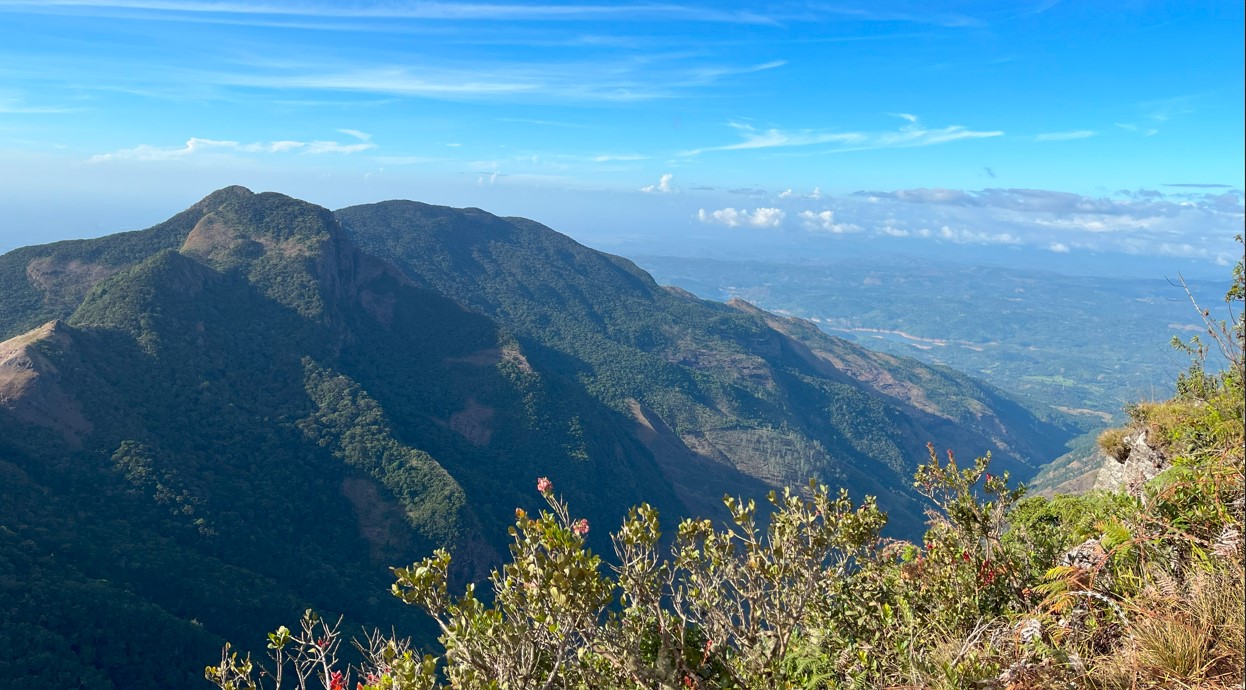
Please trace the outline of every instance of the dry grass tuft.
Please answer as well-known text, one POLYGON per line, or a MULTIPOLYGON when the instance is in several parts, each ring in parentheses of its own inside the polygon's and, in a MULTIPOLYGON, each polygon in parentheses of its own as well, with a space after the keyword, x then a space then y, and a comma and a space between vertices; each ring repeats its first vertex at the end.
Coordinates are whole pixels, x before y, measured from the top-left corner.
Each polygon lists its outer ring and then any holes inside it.
POLYGON ((1107 429, 1098 436, 1097 442, 1100 449, 1105 453, 1120 462, 1124 462, 1128 455, 1129 449, 1125 442, 1126 429, 1121 427, 1107 429))

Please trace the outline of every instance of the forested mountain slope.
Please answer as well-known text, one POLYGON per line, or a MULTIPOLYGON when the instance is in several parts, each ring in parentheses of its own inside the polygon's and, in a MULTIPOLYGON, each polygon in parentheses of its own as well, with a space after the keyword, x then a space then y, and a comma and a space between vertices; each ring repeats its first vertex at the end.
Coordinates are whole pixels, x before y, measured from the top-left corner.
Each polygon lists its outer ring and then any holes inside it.
POLYGON ((583 381, 588 390, 612 407, 668 428, 675 443, 708 461, 736 469, 774 485, 801 483, 811 475, 877 495, 896 521, 920 524, 918 505, 911 500, 911 474, 929 439, 969 453, 994 451, 997 465, 1027 479, 1041 463, 1061 453, 1069 430, 1043 421, 996 391, 956 372, 874 352, 822 333, 806 322, 779 318, 740 302, 724 304, 701 300, 681 290, 661 287, 630 261, 588 248, 531 220, 497 217, 477 209, 456 210, 404 200, 342 209, 336 213, 347 233, 364 249, 395 263, 412 280, 478 310, 517 333, 533 359, 583 381))
POLYGON ((0 674, 57 687, 190 687, 198 665, 170 664, 167 655, 211 661, 222 639, 257 640, 261 631, 310 607, 357 624, 392 624, 428 640, 422 619, 387 595, 390 565, 409 563, 440 545, 453 551, 458 581, 477 578, 500 558, 515 508, 534 506, 533 479, 549 475, 595 527, 588 537, 600 547, 630 505, 648 501, 667 515, 720 514, 723 493, 758 496, 769 487, 814 477, 879 497, 897 534, 914 534, 924 505, 911 488, 912 470, 929 440, 969 453, 996 451, 999 464, 1023 476, 1057 453, 1066 434, 966 376, 869 351, 742 303, 717 304, 659 286, 627 260, 596 252, 531 221, 398 201, 337 212, 284 196, 232 186, 149 230, 16 250, 0 261, 0 487, 0 674))
POLYGON ((558 477, 593 507, 589 517, 608 525, 638 500, 654 497, 676 513, 684 511, 641 443, 625 432, 628 422, 572 386, 532 369, 518 345, 487 319, 408 282, 390 267, 353 249, 326 210, 279 195, 236 193, 196 210, 200 220, 185 224, 179 251, 162 248, 130 266, 114 264, 71 314, 0 344, 0 470, 4 475, 0 517, 1 650, 7 678, 53 677, 57 688, 88 678, 87 687, 189 687, 200 671, 167 658, 211 660, 223 638, 249 635, 308 606, 347 615, 350 625, 392 620, 423 637, 416 615, 387 596, 388 569, 444 545, 466 558, 459 579, 479 577, 497 560, 514 507, 533 503, 529 489, 537 473, 558 477))

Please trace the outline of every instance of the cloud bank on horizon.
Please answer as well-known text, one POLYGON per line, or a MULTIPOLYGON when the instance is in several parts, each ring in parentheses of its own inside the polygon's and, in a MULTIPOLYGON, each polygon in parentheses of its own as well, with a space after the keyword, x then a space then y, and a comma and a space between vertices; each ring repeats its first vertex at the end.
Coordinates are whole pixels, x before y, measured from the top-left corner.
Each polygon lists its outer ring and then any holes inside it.
MULTIPOLYGON (((0 0, 0 202, 15 211, 0 221, 0 249, 81 234, 71 210, 46 200, 79 197, 154 208, 149 197, 168 196, 169 211, 215 187, 235 183, 287 192, 329 205, 408 197, 552 220, 568 232, 587 229, 598 238, 719 231, 746 238, 887 239, 981 246, 1035 247, 1060 256, 1093 250, 1224 262, 1243 226, 1244 114, 1242 4, 1138 5, 1104 10, 1069 2, 960 3, 951 11, 912 1, 826 5, 696 0, 667 3, 443 2, 288 0, 0 0)), ((81 222, 92 230, 108 224, 84 203, 81 222)))
POLYGON ((749 226, 817 234, 851 234, 968 245, 1016 245, 1065 254, 1076 251, 1171 257, 1207 261, 1223 267, 1239 259, 1240 248, 1224 240, 1242 231, 1246 216, 1241 190, 1165 193, 1157 190, 1119 191, 1113 196, 1093 197, 1047 190, 990 188, 977 191, 920 188, 889 191, 859 191, 847 196, 814 200, 806 196, 794 204, 780 193, 773 200, 784 208, 698 210, 696 218, 700 223, 742 227, 749 226), (774 221, 763 224, 725 221, 754 218, 763 212, 774 221), (785 218, 798 219, 799 223, 783 222, 785 218))

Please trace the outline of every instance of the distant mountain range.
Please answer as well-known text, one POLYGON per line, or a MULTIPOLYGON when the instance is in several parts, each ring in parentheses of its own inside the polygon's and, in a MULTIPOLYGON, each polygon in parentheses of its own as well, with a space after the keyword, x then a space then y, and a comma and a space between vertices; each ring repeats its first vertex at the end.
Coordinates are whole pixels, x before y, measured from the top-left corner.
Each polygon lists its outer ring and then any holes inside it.
POLYGON ((1078 429, 1057 416, 1043 420, 999 391, 952 370, 875 352, 824 333, 808 322, 773 315, 740 300, 719 304, 662 285, 626 259, 593 250, 533 221, 399 200, 331 211, 278 194, 227 187, 149 230, 24 248, 0 256, 0 621, 0 678, 38 679, 44 687, 138 688, 192 687, 223 639, 250 640, 308 607, 364 625, 392 625, 429 640, 423 621, 388 595, 388 566, 407 563, 441 545, 454 551, 460 581, 480 578, 505 550, 505 531, 517 506, 536 507, 535 478, 546 475, 589 521, 599 550, 630 505, 648 500, 669 520, 692 514, 718 516, 723 493, 754 495, 813 477, 878 497, 898 535, 915 534, 924 508, 910 484, 928 440, 969 457, 991 450, 997 467, 1024 479, 1061 452, 1078 429))

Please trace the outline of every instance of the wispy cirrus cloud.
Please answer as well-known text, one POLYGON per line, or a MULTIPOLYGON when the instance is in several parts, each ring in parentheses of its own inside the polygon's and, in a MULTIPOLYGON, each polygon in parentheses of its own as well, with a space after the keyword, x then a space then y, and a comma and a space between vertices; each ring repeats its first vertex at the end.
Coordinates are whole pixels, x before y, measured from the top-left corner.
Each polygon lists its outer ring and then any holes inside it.
POLYGON ((592 157, 592 161, 597 163, 612 162, 625 162, 647 160, 649 157, 639 154, 601 154, 592 157))
POLYGON ((539 125, 538 126, 577 129, 587 129, 587 125, 580 123, 564 122, 538 119, 516 118, 497 118, 498 122, 539 125))
POLYGON ((23 115, 37 115, 71 113, 79 109, 59 106, 33 105, 28 104, 19 99, 13 98, 0 98, 0 114, 23 115))
POLYGON ((1123 121, 1114 123, 1117 128, 1146 137, 1151 137, 1159 134, 1161 126, 1176 118, 1196 112, 1194 105, 1201 97, 1197 94, 1190 94, 1138 103, 1135 107, 1141 121, 1123 121))
POLYGON ((347 154, 360 152, 375 148, 375 144, 368 142, 364 142, 349 144, 345 144, 333 141, 329 141, 315 140, 317 141, 305 142, 302 147, 297 147, 301 152, 312 154, 339 153, 347 154))
POLYGON ((1041 133, 1035 136, 1034 140, 1040 142, 1052 142, 1076 140, 1090 138, 1096 136, 1097 132, 1093 130, 1076 130, 1072 131, 1068 131, 1041 133))
POLYGON ((121 160, 148 161, 166 161, 183 159, 197 155, 214 153, 223 154, 279 154, 296 152, 314 155, 334 153, 349 154, 377 148, 370 140, 371 136, 355 130, 346 130, 360 140, 354 144, 327 140, 299 141, 291 140, 245 143, 229 140, 220 140, 192 137, 181 146, 158 146, 147 144, 92 156, 87 161, 94 163, 121 160))
POLYGON ((926 128, 915 115, 899 113, 893 115, 907 122, 897 130, 881 131, 833 131, 806 129, 798 130, 786 130, 778 128, 759 129, 748 123, 733 122, 728 124, 743 138, 739 141, 723 145, 692 149, 679 155, 695 156, 710 152, 796 147, 821 147, 825 153, 891 148, 905 148, 935 145, 961 140, 989 138, 1003 136, 1005 132, 998 130, 973 130, 961 125, 950 125, 933 129, 926 128))
POLYGON ((1184 115, 1196 112, 1195 104, 1202 97, 1198 94, 1186 94, 1139 103, 1138 107, 1142 112, 1144 117, 1150 121, 1162 123, 1184 115))
POLYGON ((1154 136, 1159 133, 1159 129, 1155 127, 1147 127, 1132 123, 1124 123, 1119 122, 1115 123, 1115 126, 1123 130, 1149 137, 1154 136))
POLYGON ((1015 14, 1012 10, 994 11, 982 7, 978 16, 957 12, 903 11, 866 4, 856 7, 840 4, 806 3, 802 5, 775 4, 760 10, 744 8, 725 8, 715 3, 681 2, 562 3, 552 2, 389 2, 370 0, 342 4, 327 1, 281 2, 277 0, 251 3, 234 0, 8 0, 7 5, 33 11, 93 9, 107 11, 142 11, 186 15, 235 15, 242 18, 258 16, 340 19, 401 19, 447 21, 577 22, 581 21, 672 22, 782 26, 797 23, 841 23, 845 22, 909 24, 947 28, 978 28, 1015 14))
POLYGON ((99 10, 133 10, 187 14, 222 14, 248 16, 260 15, 347 19, 406 19, 460 21, 502 21, 675 20, 712 23, 775 24, 777 20, 761 13, 744 10, 725 10, 701 6, 672 3, 620 3, 584 4, 468 2, 359 2, 345 3, 323 2, 299 2, 295 3, 176 0, 11 0, 4 4, 10 9, 45 11, 52 9, 78 10, 88 8, 99 10))
POLYGON ((289 88, 330 91, 380 93, 400 96, 449 97, 472 97, 509 95, 537 91, 543 86, 539 80, 518 74, 490 73, 486 70, 441 69, 431 66, 416 70, 404 67, 380 65, 363 65, 343 70, 329 65, 290 65, 283 69, 253 69, 242 71, 218 71, 199 75, 204 82, 220 86, 255 88, 289 88))
MULTIPOLYGON (((755 64, 732 64, 726 59, 708 65, 683 55, 663 55, 640 58, 614 57, 548 62, 501 61, 466 64, 462 61, 427 61, 417 67, 404 64, 359 60, 354 63, 326 62, 313 57, 301 62, 284 57, 255 61, 244 69, 187 70, 178 72, 180 79, 191 79, 199 86, 252 89, 302 89, 325 92, 356 93, 466 101, 504 101, 525 100, 547 104, 553 99, 569 102, 635 102, 684 96, 729 78, 774 69, 786 64, 781 60, 755 64), (653 78, 653 71, 663 71, 664 77, 658 81, 653 78)), ((517 118, 504 121, 578 128, 576 123, 517 118)))

